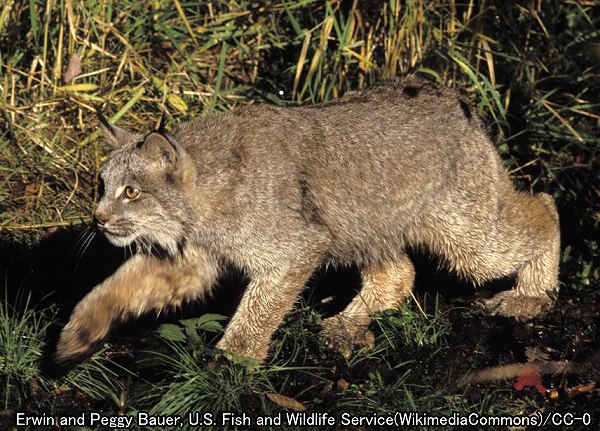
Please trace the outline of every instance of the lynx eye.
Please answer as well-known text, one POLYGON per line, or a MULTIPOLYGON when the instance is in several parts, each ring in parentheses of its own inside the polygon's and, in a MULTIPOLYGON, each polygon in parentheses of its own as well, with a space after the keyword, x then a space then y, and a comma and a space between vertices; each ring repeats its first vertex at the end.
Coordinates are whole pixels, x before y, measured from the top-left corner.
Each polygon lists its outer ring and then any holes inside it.
POLYGON ((123 196, 130 200, 133 200, 139 197, 139 189, 129 186, 128 186, 124 189, 123 194, 123 196))

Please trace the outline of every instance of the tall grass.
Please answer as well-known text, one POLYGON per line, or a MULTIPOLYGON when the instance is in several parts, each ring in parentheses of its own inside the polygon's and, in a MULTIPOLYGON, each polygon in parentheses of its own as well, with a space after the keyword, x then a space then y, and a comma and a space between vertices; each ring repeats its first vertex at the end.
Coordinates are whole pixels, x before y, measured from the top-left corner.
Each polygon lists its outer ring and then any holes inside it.
MULTIPOLYGON (((96 198, 96 173, 107 151, 98 136, 93 104, 100 104, 118 124, 142 130, 157 124, 162 110, 175 122, 263 99, 280 104, 319 102, 397 74, 422 72, 436 80, 465 90, 486 117, 516 178, 523 179, 523 186, 551 191, 565 203, 584 200, 590 207, 598 196, 580 183, 591 179, 590 171, 598 155, 598 32, 598 5, 588 1, 507 2, 486 0, 344 1, 325 2, 310 0, 256 2, 220 0, 215 2, 155 0, 149 4, 132 1, 31 0, 27 2, 7 0, 0 16, 0 160, 0 231, 22 239, 55 227, 88 221, 96 198), (61 77, 74 53, 81 57, 82 74, 67 83, 61 77)), ((597 206, 587 216, 597 229, 597 206)))

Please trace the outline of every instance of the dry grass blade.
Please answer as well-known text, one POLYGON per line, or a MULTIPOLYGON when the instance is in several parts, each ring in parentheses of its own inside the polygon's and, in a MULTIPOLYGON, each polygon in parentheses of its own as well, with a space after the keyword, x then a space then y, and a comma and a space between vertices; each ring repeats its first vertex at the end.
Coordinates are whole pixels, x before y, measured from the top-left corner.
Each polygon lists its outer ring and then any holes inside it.
MULTIPOLYGON (((44 245, 62 237, 63 229, 77 224, 82 232, 73 255, 77 266, 95 237, 89 226, 99 192, 98 172, 109 151, 100 138, 93 105, 101 105, 113 123, 135 131, 155 130, 161 111, 168 113, 170 130, 191 117, 216 114, 240 105, 262 102, 291 105, 321 102, 399 74, 422 73, 444 85, 460 88, 483 117, 520 189, 553 194, 563 223, 562 293, 581 299, 589 291, 596 295, 600 280, 600 166, 600 113, 598 69, 600 62, 600 3, 586 0, 540 0, 531 2, 431 0, 380 1, 300 0, 257 2, 252 0, 170 1, 3 0, 0 15, 0 240, 10 259, 14 250, 24 250, 24 259, 35 258, 44 245)), ((247 370, 245 363, 230 362, 227 366, 207 369, 202 365, 211 353, 197 340, 172 346, 150 391, 145 384, 127 386, 134 391, 142 387, 148 399, 130 403, 114 393, 108 402, 97 407, 122 413, 127 406, 161 415, 191 412, 249 411, 274 418, 281 410, 380 412, 433 411, 440 417, 477 412, 493 415, 519 414, 541 400, 478 383, 520 377, 524 365, 515 363, 469 375, 460 395, 447 385, 490 353, 493 363, 506 362, 510 347, 492 354, 486 335, 471 341, 471 333, 506 333, 505 322, 456 312, 441 311, 415 298, 415 304, 377 317, 369 337, 378 336, 374 349, 369 342, 347 361, 323 351, 315 327, 321 302, 290 313, 269 366, 247 370), (478 350, 455 354, 473 341, 478 350)), ((578 341, 549 342, 540 366, 547 376, 562 393, 598 395, 597 385, 577 385, 598 379, 598 355, 589 354, 597 333, 577 316, 562 312, 553 322, 570 322, 578 341)), ((60 416, 66 402, 59 390, 48 404, 29 376, 18 389, 32 394, 26 405, 60 416)), ((86 387, 102 397, 111 397, 90 374, 80 373, 69 387, 86 387)), ((7 405, 17 385, 5 382, 0 372, 0 396, 7 405)), ((554 327, 540 335, 536 326, 525 326, 537 343, 552 338, 554 327)), ((19 335, 13 345, 32 341, 32 349, 40 349, 43 340, 19 335)), ((16 286, 13 266, 9 263, 5 285, 16 286)), ((79 391, 70 391, 82 404, 90 405, 79 391)), ((51 273, 69 271, 58 262, 51 273)), ((106 380, 112 384, 121 380, 108 372, 106 380)), ((11 429, 2 422, 6 416, 0 410, 0 429, 11 429)), ((517 340, 527 331, 512 331, 517 340)), ((10 405, 11 414, 24 409, 10 405)))
POLYGON ((568 129, 579 142, 584 143, 586 142, 577 131, 553 108, 547 100, 542 100, 541 103, 554 117, 558 119, 563 126, 568 129))
POLYGON ((69 61, 67 69, 62 74, 62 79, 68 83, 76 77, 82 74, 83 71, 81 65, 81 60, 79 56, 75 52, 71 57, 69 61))
POLYGON ((296 97, 298 87, 302 73, 303 68, 307 57, 308 49, 310 45, 311 40, 312 36, 310 31, 305 33, 304 40, 300 53, 296 67, 295 79, 294 80, 292 95, 292 99, 295 99, 296 97))
POLYGON ((306 411, 306 407, 300 402, 294 399, 280 394, 274 393, 267 393, 266 396, 270 401, 279 406, 290 410, 297 411, 306 411))
POLYGON ((186 28, 196 47, 198 47, 198 43, 195 34, 190 25, 186 15, 179 1, 177 0, 173 0, 173 4, 174 4, 180 17, 184 23, 186 28))

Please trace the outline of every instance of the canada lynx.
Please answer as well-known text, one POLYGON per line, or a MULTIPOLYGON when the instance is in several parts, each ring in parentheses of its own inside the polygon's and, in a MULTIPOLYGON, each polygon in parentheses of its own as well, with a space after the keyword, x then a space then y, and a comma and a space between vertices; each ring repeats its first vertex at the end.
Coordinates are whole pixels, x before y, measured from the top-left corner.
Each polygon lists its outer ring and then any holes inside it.
POLYGON ((414 268, 405 251, 408 246, 423 247, 440 256, 450 269, 476 283, 516 273, 516 288, 498 294, 486 303, 491 312, 512 316, 534 316, 550 306, 558 282, 559 248, 558 216, 553 198, 543 193, 534 195, 516 191, 477 115, 454 91, 413 76, 383 83, 365 91, 352 92, 339 99, 313 106, 285 108, 261 105, 242 107, 221 115, 195 119, 179 126, 174 132, 129 132, 111 125, 101 117, 104 133, 114 150, 100 173, 106 189, 95 214, 98 227, 116 246, 136 245, 137 253, 78 303, 57 344, 56 360, 65 361, 83 355, 106 336, 112 325, 129 317, 174 306, 209 293, 225 262, 244 270, 250 278, 249 286, 217 347, 262 361, 267 355, 270 339, 315 269, 326 262, 341 265, 356 264, 361 269, 363 285, 359 295, 339 315, 323 321, 323 333, 329 343, 343 351, 360 341, 369 322, 369 315, 399 305, 413 289, 414 268))

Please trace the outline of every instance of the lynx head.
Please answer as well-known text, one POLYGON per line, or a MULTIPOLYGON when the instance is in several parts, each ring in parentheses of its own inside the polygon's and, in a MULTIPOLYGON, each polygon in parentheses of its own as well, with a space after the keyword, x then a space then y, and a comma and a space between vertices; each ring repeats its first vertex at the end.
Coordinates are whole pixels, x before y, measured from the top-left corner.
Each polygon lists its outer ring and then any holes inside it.
POLYGON ((164 133, 164 127, 147 134, 133 133, 110 124, 99 111, 99 116, 104 136, 113 149, 109 159, 102 168, 100 175, 104 188, 101 199, 95 213, 95 220, 98 227, 114 245, 123 247, 135 243, 139 250, 150 252, 165 252, 171 255, 177 254, 190 230, 189 224, 193 217, 187 193, 195 182, 196 172, 194 164, 186 150, 171 137, 164 133))

